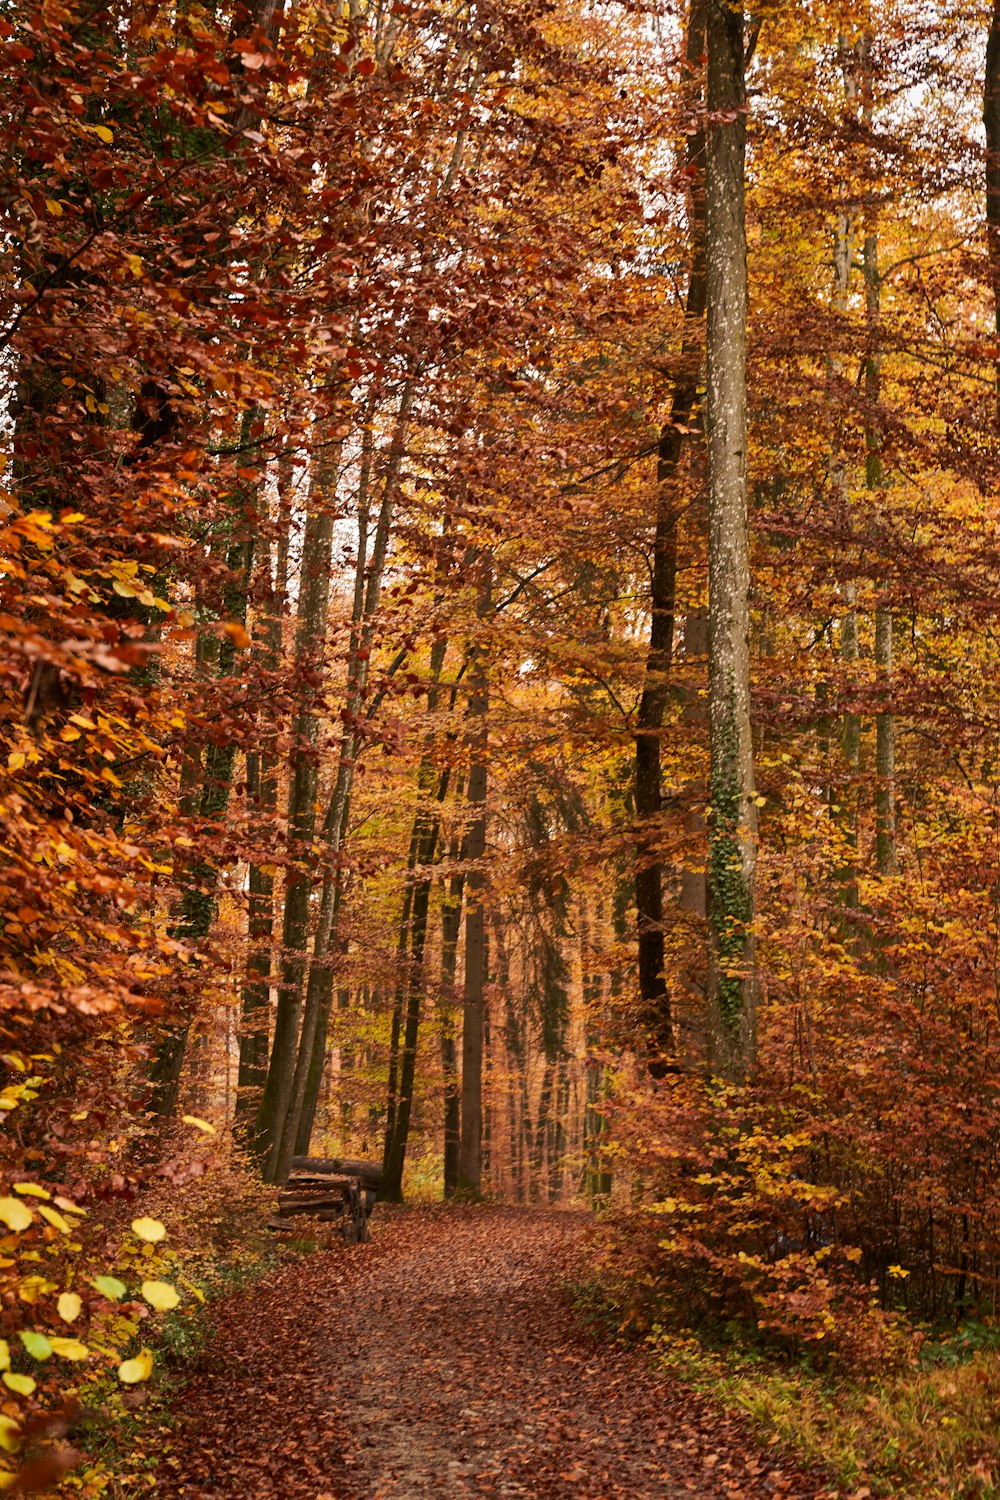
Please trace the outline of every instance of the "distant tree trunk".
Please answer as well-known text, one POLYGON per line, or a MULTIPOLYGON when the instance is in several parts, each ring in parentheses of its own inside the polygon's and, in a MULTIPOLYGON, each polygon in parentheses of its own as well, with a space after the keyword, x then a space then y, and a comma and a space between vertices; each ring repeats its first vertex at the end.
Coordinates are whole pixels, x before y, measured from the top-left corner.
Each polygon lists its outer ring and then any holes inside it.
POLYGON ((286 869, 281 965, 273 1041, 255 1133, 256 1148, 261 1156, 266 1180, 275 1182, 281 1135, 291 1095, 299 1035, 309 922, 312 858, 308 851, 315 833, 318 773, 317 750, 323 682, 335 506, 333 494, 328 492, 336 466, 327 460, 314 474, 303 542, 295 651, 295 680, 301 697, 294 720, 291 777, 288 800, 288 822, 292 860, 286 869))
MULTIPOLYGON (((437 774, 436 806, 426 805, 435 775, 430 743, 425 752, 418 775, 418 792, 421 802, 415 819, 411 844, 415 864, 420 873, 413 881, 409 928, 409 949, 405 985, 406 999, 402 1054, 400 1059, 398 1099, 392 1131, 387 1140, 380 1196, 386 1201, 402 1202, 402 1179, 408 1142, 416 1068, 417 1045, 424 988, 424 957, 432 883, 429 869, 435 858, 440 827, 440 805, 446 797, 450 777, 448 768, 437 774)), ((443 636, 435 639, 430 655, 430 683, 427 695, 428 717, 437 712, 440 676, 445 661, 447 642, 443 636)))
MULTIPOLYGON (((274 878, 266 858, 251 863, 248 875, 248 945, 241 1006, 236 1114, 237 1125, 245 1132, 251 1129, 260 1106, 267 1069, 274 906, 274 878)), ((287 588, 292 472, 290 459, 283 454, 278 467, 278 536, 273 581, 271 576, 272 552, 269 541, 262 549, 259 567, 261 591, 261 639, 257 658, 263 680, 277 672, 281 662, 282 630, 287 588)), ((253 813, 259 837, 265 831, 271 836, 278 803, 278 761, 275 742, 278 725, 272 713, 263 716, 263 745, 246 753, 247 802, 253 813)))
MULTIPOLYGON (((882 458, 881 399, 881 287, 878 257, 878 229, 876 211, 871 205, 867 208, 863 252, 867 345, 864 370, 865 398, 866 487, 870 493, 880 497, 884 482, 882 458)), ((876 716, 876 866, 881 875, 896 873, 897 857, 895 805, 895 719, 891 709, 882 706, 876 716)), ((875 615, 875 662, 879 695, 883 706, 892 693, 893 623, 891 610, 877 605, 875 615)), ((873 125, 871 62, 871 39, 867 35, 862 42, 863 116, 870 131, 873 125)), ((876 511, 881 512, 881 498, 876 500, 876 511)))
POLYGON ((757 822, 754 789, 750 698, 746 368, 747 277, 745 218, 746 95, 744 73, 744 16, 717 2, 707 8, 708 124, 706 155, 707 378, 706 426, 708 459, 710 662, 709 996, 714 1065, 725 1078, 742 1082, 753 1063, 756 1009, 753 932, 757 822))
MULTIPOLYGON (((487 719, 489 695, 484 644, 477 642, 473 653, 469 712, 472 761, 469 774, 467 798, 470 821, 465 843, 470 868, 466 877, 465 966, 461 1100, 461 1133, 459 1159, 459 1192, 477 1198, 482 1186, 482 1086, 486 940, 484 897, 486 878, 483 863, 486 848, 487 798, 487 719)), ((482 622, 489 616, 491 605, 491 564, 487 558, 478 559, 481 577, 476 615, 482 622)))
MULTIPOLYGON (((209 745, 194 768, 191 784, 183 790, 204 834, 213 826, 222 826, 228 808, 236 756, 236 740, 231 732, 221 743, 209 745), (200 791, 193 777, 200 771, 200 791)), ((254 515, 259 485, 244 497, 244 511, 237 510, 227 552, 227 579, 221 603, 222 620, 245 625, 254 551, 254 515)), ((195 942, 208 936, 216 913, 219 870, 214 862, 199 858, 185 873, 179 914, 173 935, 195 942)), ((149 1071, 150 1094, 147 1109, 162 1119, 171 1116, 176 1106, 190 1025, 187 1021, 169 1028, 159 1040, 149 1071)), ((218 647, 217 666, 219 681, 235 676, 238 655, 233 639, 227 635, 218 647)), ((244 430, 249 431, 252 413, 244 418, 244 430)))
POLYGON ((283 1181, 295 1153, 307 1151, 321 1086, 334 981, 334 967, 342 893, 340 860, 349 817, 356 759, 361 743, 361 721, 369 675, 369 666, 394 515, 405 439, 416 386, 415 374, 408 379, 401 395, 384 481, 382 499, 367 568, 363 568, 360 552, 355 581, 354 615, 348 661, 346 701, 336 780, 322 828, 324 872, 322 891, 294 1069, 277 1139, 270 1180, 283 1181))
MULTIPOLYGON (((675 484, 685 437, 697 399, 703 349, 702 328, 706 298, 704 243, 704 182, 705 132, 700 128, 687 136, 686 165, 690 183, 690 262, 680 363, 675 381, 670 416, 660 435, 657 468, 657 512, 650 597, 651 621, 645 679, 636 718, 634 761, 634 803, 638 828, 635 879, 639 987, 643 1016, 653 1049, 651 1072, 662 1073, 664 1059, 674 1051, 673 1009, 664 974, 665 952, 663 920, 662 865, 657 847, 657 816, 661 810, 661 744, 674 642, 678 504, 675 484)), ((690 77, 699 77, 705 50, 705 0, 691 0, 685 60, 690 77)))
MULTIPOLYGON (((454 1017, 456 973, 464 890, 464 875, 460 872, 452 875, 448 882, 447 893, 442 895, 440 972, 439 977, 439 1018, 441 1057, 444 1088, 443 1107, 443 1154, 444 1197, 449 1198, 456 1192, 459 1176, 460 1117, 460 1094, 454 1017)), ((458 838, 452 840, 449 856, 453 863, 462 851, 458 838)), ((463 789, 460 784, 455 794, 461 797, 463 789)))
MULTIPOLYGON (((1000 346, 1000 0, 994 0, 991 22, 988 35, 984 87, 984 117, 986 142, 986 204, 987 241, 994 306, 994 326, 1000 346)), ((996 362, 995 421, 1000 428, 1000 353, 996 362)))

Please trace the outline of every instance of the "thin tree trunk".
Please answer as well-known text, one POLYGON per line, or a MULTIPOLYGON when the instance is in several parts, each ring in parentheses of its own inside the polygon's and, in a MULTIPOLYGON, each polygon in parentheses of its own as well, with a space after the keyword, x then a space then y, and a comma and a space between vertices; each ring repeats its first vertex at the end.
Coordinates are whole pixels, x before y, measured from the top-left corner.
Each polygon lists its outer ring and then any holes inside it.
MULTIPOLYGON (((884 481, 882 460, 881 399, 881 287, 878 257, 878 227, 875 209, 869 205, 866 216, 863 258, 865 292, 867 347, 864 371, 866 416, 865 429, 866 457, 866 485, 870 494, 876 495, 876 512, 881 510, 881 493, 884 481)), ((881 875, 895 874, 897 867, 895 799, 895 717, 884 705, 876 715, 876 866, 881 875)), ((875 611, 875 662, 879 697, 883 706, 891 696, 893 657, 893 618, 890 610, 880 605, 875 611)), ((862 40, 863 116, 870 131, 873 121, 870 36, 862 40)))
MULTIPOLYGON (((470 866, 466 881, 467 902, 465 928, 465 985, 463 1027, 461 1099, 461 1133, 459 1159, 459 1191, 466 1196, 479 1197, 482 1184, 482 1089, 486 943, 484 898, 486 879, 483 863, 486 848, 487 796, 487 719, 489 695, 484 644, 477 642, 473 652, 469 712, 472 754, 467 797, 470 819, 466 841, 466 855, 470 866)), ((479 559, 481 580, 477 602, 477 619, 485 621, 491 609, 491 563, 484 557, 479 559)))
MULTIPOLYGON (((439 1004, 442 1070, 444 1083, 443 1116, 443 1150, 444 1197, 451 1198, 457 1189, 459 1177, 460 1119, 460 1095, 454 1014, 454 996, 464 888, 464 875, 458 872, 449 879, 447 896, 443 900, 441 918, 440 999, 439 1004)), ((457 858, 458 851, 453 843, 450 857, 457 858)))
POLYGON ((314 476, 303 543, 295 654, 295 679, 302 693, 293 725, 292 773, 288 801, 288 821, 293 859, 286 870, 281 966, 273 1040, 255 1134, 256 1147, 261 1156, 266 1180, 275 1182, 281 1133, 291 1095, 299 1035, 308 933, 312 860, 307 852, 315 833, 317 781, 317 744, 320 720, 319 701, 323 685, 334 517, 334 494, 327 495, 332 470, 324 465, 314 476))
POLYGON ((750 693, 749 542, 746 469, 747 453, 746 369, 747 278, 745 218, 746 93, 744 75, 744 19, 742 11, 717 3, 709 5, 707 23, 709 124, 706 149, 707 423, 709 535, 710 708, 709 991, 713 1061, 718 1072, 734 1081, 744 1080, 753 1062, 756 1008, 753 930, 757 824, 753 772, 750 693))
MULTIPOLYGON (((660 434, 657 468, 657 512, 651 583, 651 628, 644 683, 636 718, 634 758, 634 799, 637 824, 637 854, 635 876, 640 1002, 653 1050, 650 1070, 657 1076, 674 1050, 672 1006, 664 972, 663 875, 657 844, 657 816, 661 810, 661 745, 674 643, 678 504, 675 484, 685 437, 696 402, 703 350, 702 329, 706 298, 704 243, 704 130, 699 128, 687 136, 686 165, 691 184, 690 203, 690 263, 680 364, 675 382, 670 415, 660 434)), ((690 76, 698 76, 705 50, 705 0, 691 0, 685 61, 690 76)))
MULTIPOLYGON (((231 736, 220 745, 210 745, 201 759, 201 796, 192 786, 189 795, 196 808, 196 815, 201 825, 221 825, 227 812, 236 756, 236 740, 231 736)), ((149 1071, 150 1094, 147 1107, 151 1114, 167 1119, 176 1107, 190 1026, 190 1022, 170 1027, 158 1042, 149 1071)), ((187 872, 174 935, 193 942, 208 937, 217 908, 218 866, 203 859, 194 863, 187 872)), ((253 532, 248 513, 237 520, 237 532, 244 532, 231 541, 227 555, 228 579, 222 598, 222 618, 245 625, 254 550, 253 532)), ((231 636, 226 636, 218 649, 218 676, 221 681, 233 676, 236 669, 236 648, 231 636)))
POLYGON ((334 980, 334 954, 337 947, 341 892, 340 858, 349 816, 356 758, 360 745, 360 721, 368 680, 370 658, 395 507, 406 432, 416 387, 416 373, 409 378, 401 396, 367 573, 355 579, 355 615, 348 661, 348 689, 335 785, 323 824, 324 878, 295 1064, 277 1133, 270 1180, 283 1181, 296 1150, 308 1145, 321 1085, 334 980), (360 618, 357 611, 363 588, 363 605, 360 618))
MULTIPOLYGON (((251 1128, 260 1107, 267 1069, 274 906, 274 877, 266 860, 251 862, 248 877, 248 947, 241 1005, 236 1116, 237 1125, 245 1131, 251 1128)), ((278 538, 273 582, 271 576, 272 555, 269 543, 263 551, 259 568, 264 596, 259 664, 263 679, 276 673, 280 665, 287 583, 292 475, 290 458, 283 454, 278 464, 278 538)), ((258 833, 272 830, 278 804, 278 760, 275 743, 278 727, 271 710, 265 707, 263 718, 263 746, 247 753, 247 804, 253 809, 258 833)))
MULTIPOLYGON (((984 117, 986 142, 986 198, 985 202, 989 263, 994 305, 994 324, 1000 348, 1000 0, 994 0, 991 22, 988 35, 984 85, 984 117)), ((1000 428, 1000 353, 996 362, 995 421, 1000 428)))

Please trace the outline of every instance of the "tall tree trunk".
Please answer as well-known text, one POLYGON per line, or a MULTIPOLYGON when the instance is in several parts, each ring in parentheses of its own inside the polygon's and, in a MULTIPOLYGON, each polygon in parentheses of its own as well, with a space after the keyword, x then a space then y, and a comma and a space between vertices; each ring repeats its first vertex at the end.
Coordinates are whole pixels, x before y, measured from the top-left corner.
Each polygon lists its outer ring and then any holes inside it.
MULTIPOLYGON (((398 1096, 392 1130, 387 1137, 380 1196, 386 1201, 402 1202, 402 1180, 409 1134, 416 1069, 417 1045, 424 985, 424 956, 432 882, 428 869, 435 858, 440 825, 439 807, 447 794, 449 769, 437 774, 436 806, 427 806, 435 775, 432 746, 428 743, 418 773, 418 794, 420 802, 414 822, 411 848, 414 857, 409 869, 421 872, 413 879, 409 926, 409 950, 405 982, 405 1021, 399 1071, 398 1096)), ((445 660, 447 642, 443 636, 435 639, 430 656, 430 683, 427 696, 428 715, 433 717, 438 705, 440 676, 445 660)))
MULTIPOLYGON (((634 761, 634 797, 637 832, 635 887, 638 951, 638 977, 643 1017, 653 1049, 651 1072, 658 1075, 675 1048, 672 1007, 664 972, 663 875, 657 844, 657 816, 661 810, 661 744, 674 642, 678 504, 675 484, 686 433, 696 403, 703 348, 702 327, 706 301, 704 195, 705 133, 699 128, 687 136, 686 165, 690 184, 690 262, 680 363, 675 381, 670 416, 660 435, 657 468, 657 513, 651 583, 651 624, 645 679, 636 718, 634 761)), ((690 78, 700 77, 705 48, 706 0, 691 0, 686 47, 686 66, 690 78)))
MULTIPOLYGON (((469 774, 467 800, 470 819, 465 843, 469 869, 466 879, 467 902, 465 928, 465 985, 462 1048, 461 1120, 458 1191, 465 1195, 478 1198, 482 1184, 482 1087, 486 943, 484 898, 486 879, 483 863, 486 848, 487 798, 487 718, 489 698, 485 645, 477 641, 473 654, 469 711, 472 760, 469 774)), ((482 556, 477 560, 481 575, 477 605, 477 618, 484 622, 491 610, 491 562, 482 556)))
MULTIPOLYGON (((885 701, 891 697, 893 657, 893 622, 891 610, 877 605, 875 613, 875 665, 881 706, 876 717, 876 866, 881 875, 895 874, 897 863, 895 803, 895 718, 885 701)), ((884 482, 882 458, 881 399, 881 287, 878 257, 878 228, 876 211, 870 203, 867 209, 863 253, 867 346, 864 370, 865 400, 866 487, 876 498, 876 512, 881 512, 881 493, 884 482)), ((873 113, 870 35, 862 40, 863 117, 870 131, 873 126, 873 113)))
POLYGON ((317 782, 317 744, 320 720, 319 706, 325 674, 325 653, 335 506, 331 480, 336 465, 324 463, 314 475, 303 543, 295 652, 295 679, 301 694, 293 725, 293 752, 288 804, 288 821, 292 860, 286 869, 281 965, 273 1041, 255 1133, 256 1148, 262 1158, 265 1180, 275 1181, 279 1143, 292 1089, 299 1034, 308 937, 312 860, 309 850, 315 833, 317 782))
POLYGON ((356 574, 354 616, 348 663, 346 701, 336 780, 322 828, 324 878, 294 1070, 279 1124, 269 1174, 270 1180, 283 1181, 296 1150, 307 1150, 321 1085, 334 980, 334 957, 337 947, 342 888, 340 861, 350 810, 356 758, 361 744, 361 718, 369 676, 369 666, 399 482, 405 439, 418 376, 410 376, 402 392, 384 481, 383 494, 367 569, 356 574))
MULTIPOLYGON (((453 1197, 459 1182, 460 1121, 460 1094, 454 1016, 455 984, 464 890, 464 875, 456 872, 449 880, 447 893, 442 902, 439 1001, 441 1059, 444 1085, 443 1112, 443 1159, 444 1197, 453 1197)), ((454 843, 450 852, 453 860, 459 852, 454 843)))
MULTIPOLYGON (((267 1068, 274 905, 274 878, 266 858, 252 861, 248 874, 248 946, 241 1002, 236 1122, 244 1132, 251 1129, 260 1107, 267 1068)), ((277 673, 281 662, 282 624, 286 603, 292 475, 291 459, 283 453, 278 466, 278 531, 273 581, 271 576, 272 554, 269 542, 263 549, 260 561, 262 636, 259 652, 259 667, 265 683, 268 676, 277 673)), ((253 813, 259 836, 265 832, 271 838, 278 802, 278 760, 275 743, 278 727, 272 711, 266 711, 261 747, 247 752, 247 802, 253 813)))
MULTIPOLYGON (((1000 0, 995 0, 987 42, 984 87, 984 118, 986 142, 986 198, 985 202, 989 263, 994 305, 994 325, 1000 347, 1000 0)), ((996 362, 995 421, 1000 428, 1000 353, 996 362)))
MULTIPOLYGON (((200 793, 193 784, 184 789, 201 827, 203 839, 211 825, 221 826, 227 813, 236 756, 236 741, 232 734, 219 744, 209 744, 198 765, 201 774, 200 793)), ((253 518, 257 490, 246 498, 242 514, 237 510, 227 553, 227 579, 221 603, 222 619, 245 625, 254 551, 253 518)), ((219 870, 215 863, 204 858, 195 861, 186 873, 179 915, 174 935, 195 942, 208 936, 216 913, 219 870)), ((152 1114, 167 1119, 175 1110, 190 1027, 190 1020, 169 1028, 159 1040, 149 1071, 150 1094, 147 1107, 152 1114)), ((217 661, 220 682, 235 676, 237 657, 234 641, 227 635, 219 645, 217 661)), ((243 425, 249 431, 249 413, 243 425)))
POLYGON ((714 1067, 726 1078, 742 1082, 753 1063, 756 1009, 753 929, 757 822, 754 789, 750 694, 749 542, 746 469, 747 451, 746 369, 747 277, 745 218, 746 108, 743 13, 717 1, 707 8, 708 126, 706 152, 707 384, 706 421, 708 464, 710 661, 709 998, 714 1067))

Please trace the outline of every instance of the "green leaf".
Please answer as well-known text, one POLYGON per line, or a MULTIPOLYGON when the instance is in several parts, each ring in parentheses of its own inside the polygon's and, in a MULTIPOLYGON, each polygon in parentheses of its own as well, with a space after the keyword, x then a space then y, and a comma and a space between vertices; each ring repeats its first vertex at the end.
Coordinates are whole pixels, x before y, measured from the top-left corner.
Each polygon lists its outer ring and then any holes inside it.
POLYGON ((112 1300, 121 1301, 127 1294, 127 1286, 115 1277, 102 1275, 92 1279, 91 1284, 106 1297, 112 1300))
POLYGON ((41 1361, 47 1360, 53 1352, 52 1345, 46 1336, 31 1330, 23 1330, 19 1336, 28 1354, 35 1359, 41 1361))

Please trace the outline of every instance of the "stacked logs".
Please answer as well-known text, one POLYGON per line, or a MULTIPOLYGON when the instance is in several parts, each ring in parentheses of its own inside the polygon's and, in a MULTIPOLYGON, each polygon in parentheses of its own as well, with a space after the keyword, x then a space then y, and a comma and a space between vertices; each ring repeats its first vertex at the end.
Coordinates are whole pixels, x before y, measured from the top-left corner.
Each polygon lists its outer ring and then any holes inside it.
POLYGON ((292 1220, 300 1215, 317 1222, 336 1224, 345 1243, 365 1242, 369 1237, 368 1220, 376 1201, 381 1177, 381 1166, 360 1160, 295 1156, 287 1180, 278 1197, 278 1216, 269 1221, 269 1228, 286 1232, 297 1227, 292 1220))

